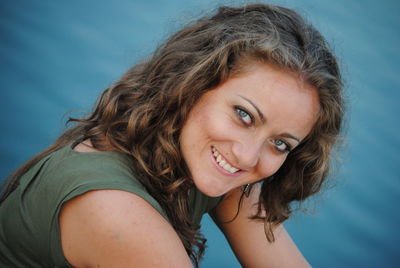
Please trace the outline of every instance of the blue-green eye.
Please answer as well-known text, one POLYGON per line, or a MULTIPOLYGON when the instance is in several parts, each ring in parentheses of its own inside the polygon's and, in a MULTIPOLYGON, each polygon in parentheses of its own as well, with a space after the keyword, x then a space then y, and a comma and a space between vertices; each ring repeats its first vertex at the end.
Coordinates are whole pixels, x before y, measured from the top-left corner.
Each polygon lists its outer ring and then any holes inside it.
POLYGON ((278 151, 283 153, 288 152, 292 151, 291 150, 291 146, 289 144, 282 140, 278 139, 274 140, 273 142, 275 146, 278 151))
POLYGON ((238 107, 235 108, 238 115, 241 121, 246 125, 252 125, 253 121, 252 117, 249 113, 242 109, 238 107))

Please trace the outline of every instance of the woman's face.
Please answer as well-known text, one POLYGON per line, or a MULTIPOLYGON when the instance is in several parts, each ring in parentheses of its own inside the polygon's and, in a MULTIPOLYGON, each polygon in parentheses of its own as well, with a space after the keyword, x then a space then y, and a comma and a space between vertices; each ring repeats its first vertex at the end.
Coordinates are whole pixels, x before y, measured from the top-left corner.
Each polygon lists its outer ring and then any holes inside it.
POLYGON ((200 191, 209 196, 220 196, 239 186, 258 181, 263 178, 273 175, 284 162, 290 150, 294 149, 310 132, 315 122, 319 108, 319 101, 317 91, 302 81, 296 74, 281 70, 267 64, 256 63, 249 66, 241 73, 232 77, 214 89, 209 91, 202 96, 191 110, 180 135, 181 150, 192 176, 193 182, 200 191))

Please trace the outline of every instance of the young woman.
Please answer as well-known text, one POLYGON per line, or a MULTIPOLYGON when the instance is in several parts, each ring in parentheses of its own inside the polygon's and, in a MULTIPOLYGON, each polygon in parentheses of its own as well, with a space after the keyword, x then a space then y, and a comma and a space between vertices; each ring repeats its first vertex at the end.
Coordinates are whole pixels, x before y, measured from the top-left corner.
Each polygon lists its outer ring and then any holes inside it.
POLYGON ((207 212, 224 233, 243 267, 309 267, 281 224, 291 215, 291 201, 302 201, 319 190, 328 173, 330 153, 340 133, 343 110, 340 73, 335 59, 322 36, 294 11, 281 7, 262 4, 253 4, 242 7, 222 7, 215 13, 186 26, 166 41, 149 60, 133 67, 116 83, 104 91, 89 118, 71 120, 77 124, 65 132, 54 144, 20 168, 7 182, 3 190, 0 209, 0 263, 2 267, 186 267, 197 266, 205 248, 205 240, 199 231, 201 216, 207 212))

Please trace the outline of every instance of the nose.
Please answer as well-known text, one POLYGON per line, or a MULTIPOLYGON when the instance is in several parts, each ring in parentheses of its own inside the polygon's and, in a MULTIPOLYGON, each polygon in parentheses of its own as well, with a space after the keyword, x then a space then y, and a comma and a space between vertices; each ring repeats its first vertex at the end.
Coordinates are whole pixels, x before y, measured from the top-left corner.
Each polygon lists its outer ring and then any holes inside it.
POLYGON ((235 142, 232 147, 232 151, 236 158, 241 169, 243 169, 247 170, 253 168, 258 164, 264 145, 264 141, 251 139, 247 139, 239 142, 235 142))

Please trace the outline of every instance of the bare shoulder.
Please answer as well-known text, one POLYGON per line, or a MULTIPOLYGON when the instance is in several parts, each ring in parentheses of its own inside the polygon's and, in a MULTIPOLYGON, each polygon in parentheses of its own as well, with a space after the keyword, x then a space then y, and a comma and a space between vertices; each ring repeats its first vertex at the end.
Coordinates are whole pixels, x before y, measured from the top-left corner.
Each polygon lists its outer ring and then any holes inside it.
POLYGON ((241 199, 242 193, 242 189, 238 188, 231 191, 219 204, 211 213, 212 218, 224 233, 237 257, 243 267, 280 267, 284 268, 301 267, 305 268, 310 266, 300 252, 282 225, 280 225, 274 229, 275 241, 272 243, 267 240, 264 227, 264 222, 250 219, 250 217, 255 215, 257 211, 257 207, 261 188, 261 184, 254 184, 249 196, 241 199))
POLYGON ((152 206, 139 196, 128 192, 117 190, 98 190, 88 192, 69 201, 63 207, 60 214, 60 223, 62 246, 66 258, 74 267, 193 267, 178 236, 172 227, 152 206))

